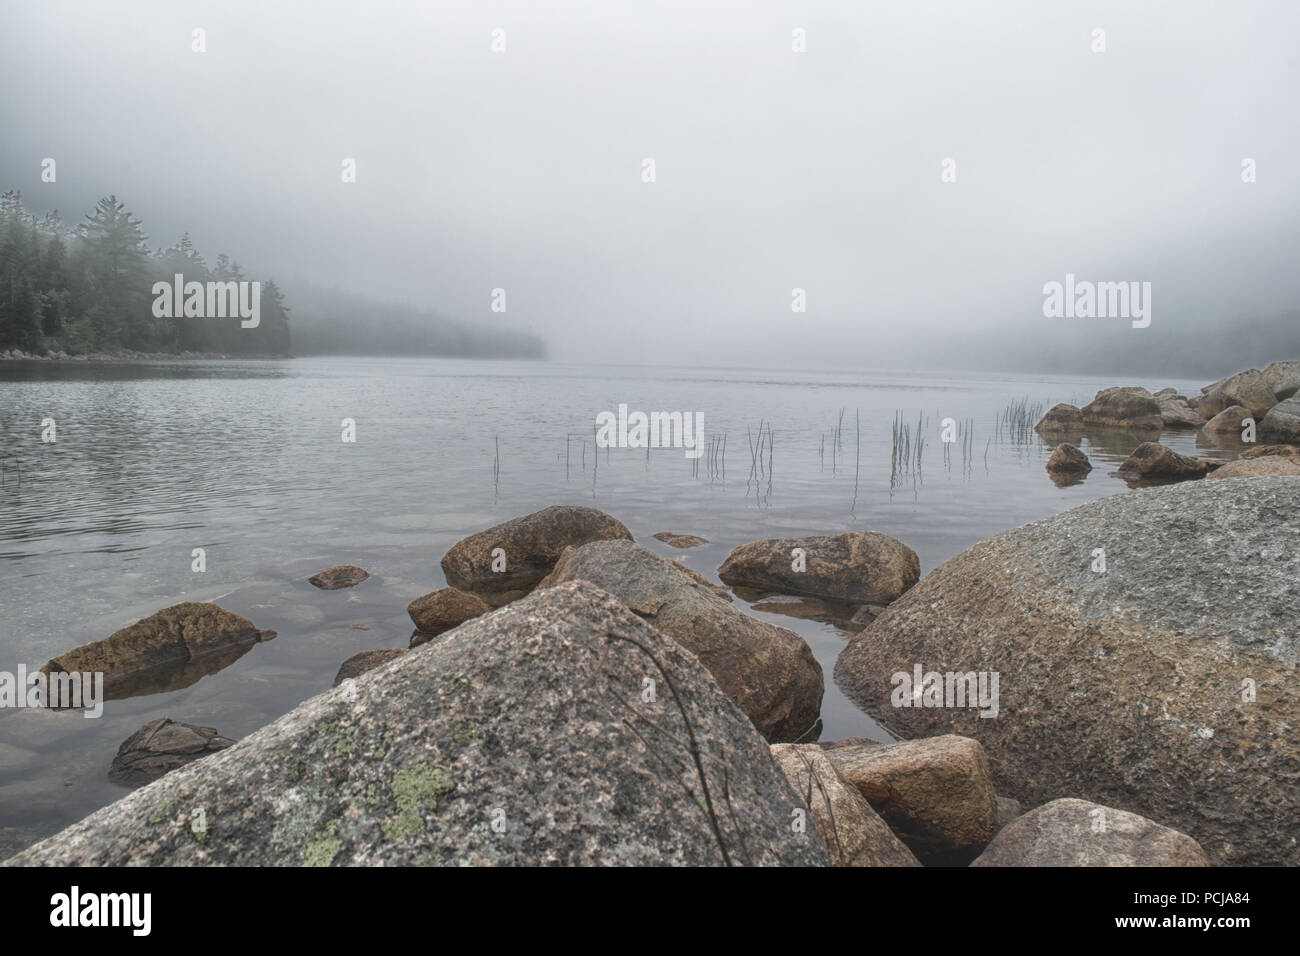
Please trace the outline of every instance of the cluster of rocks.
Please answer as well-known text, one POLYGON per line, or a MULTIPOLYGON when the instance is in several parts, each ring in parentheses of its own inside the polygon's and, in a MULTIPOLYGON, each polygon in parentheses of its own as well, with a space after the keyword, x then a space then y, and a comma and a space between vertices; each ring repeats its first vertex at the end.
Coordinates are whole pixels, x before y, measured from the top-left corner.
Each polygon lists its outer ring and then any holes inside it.
MULTIPOLYGON (((1120 430, 1145 439, 1117 471, 1129 481, 1168 481, 1202 477, 1216 470, 1220 463, 1177 454, 1154 440, 1163 428, 1198 428, 1211 435, 1243 434, 1248 420, 1255 422, 1255 436, 1276 448, 1300 444, 1300 360, 1270 363, 1264 370, 1250 369, 1202 387, 1200 395, 1187 398, 1170 387, 1153 393, 1142 387, 1103 388, 1084 408, 1059 403, 1047 411, 1034 428, 1049 441, 1069 437, 1075 441, 1060 441, 1049 460, 1046 468, 1059 485, 1081 480, 1093 466, 1077 446, 1077 437, 1092 429, 1120 430)), ((1284 461, 1268 460, 1234 467, 1222 477, 1247 477, 1300 474, 1300 466, 1283 454, 1284 461)))
MULTIPOLYGON (((717 572, 728 585, 770 595, 857 604, 866 627, 840 654, 834 677, 849 698, 909 740, 818 742, 824 674, 806 642, 794 632, 743 613, 725 590, 684 565, 642 548, 619 521, 591 508, 554 506, 458 541, 442 560, 449 586, 413 600, 407 609, 417 630, 410 647, 367 650, 346 661, 331 689, 235 744, 210 729, 163 720, 145 727, 124 744, 113 766, 120 779, 147 785, 9 861, 18 864, 376 864, 1179 865, 1300 862, 1285 819, 1297 804, 1294 694, 1297 558, 1288 535, 1300 532, 1300 479, 1265 478, 1167 487, 1106 499, 989 539, 920 580, 916 552, 875 532, 757 541, 734 548, 717 572), (900 697, 897 678, 914 670, 1000 673, 992 712, 947 701, 928 684, 900 697), (1223 591, 1250 598, 1222 604, 1223 591), (1096 572, 1097 547, 1109 562, 1096 572)), ((167 634, 182 607, 202 627, 181 628, 184 645, 207 647, 211 628, 237 642, 264 633, 213 605, 179 605, 133 627, 167 634)))

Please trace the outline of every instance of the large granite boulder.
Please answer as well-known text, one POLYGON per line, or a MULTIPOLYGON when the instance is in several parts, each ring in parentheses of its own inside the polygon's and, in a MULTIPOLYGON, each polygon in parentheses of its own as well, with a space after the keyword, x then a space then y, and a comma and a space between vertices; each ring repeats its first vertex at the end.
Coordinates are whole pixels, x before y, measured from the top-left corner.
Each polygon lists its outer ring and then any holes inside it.
POLYGON ((1259 370, 1251 369, 1222 380, 1203 389, 1205 397, 1200 407, 1203 414, 1211 417, 1232 406, 1241 406, 1249 410, 1250 414, 1257 418, 1264 416, 1270 408, 1278 402, 1272 388, 1259 370))
POLYGON ((1246 419, 1253 417, 1251 411, 1244 406, 1232 405, 1219 412, 1203 425, 1204 431, 1214 433, 1242 433, 1243 423, 1246 419))
POLYGON ((87 673, 104 672, 104 699, 113 700, 149 691, 169 690, 184 686, 240 656, 256 643, 273 639, 277 632, 259 629, 250 621, 210 603, 185 602, 163 609, 148 617, 115 632, 105 639, 78 647, 50 660, 42 667, 43 672, 87 673))
POLYGON ((1073 798, 1052 801, 1013 820, 1002 829, 986 849, 971 865, 979 867, 1022 866, 1140 867, 1203 867, 1208 865, 1206 855, 1197 841, 1179 831, 1162 826, 1140 815, 1073 798))
POLYGON ((841 777, 821 747, 815 744, 776 744, 771 747, 772 754, 796 793, 810 809, 811 818, 827 843, 833 865, 846 867, 921 866, 915 856, 882 819, 856 788, 841 777))
POLYGON ((840 746, 825 752, 839 774, 853 784, 924 865, 967 865, 980 853, 998 831, 999 807, 986 754, 978 741, 950 734, 884 745, 840 746))
POLYGON ((1259 440, 1278 443, 1300 444, 1300 399, 1292 398, 1274 405, 1259 423, 1257 432, 1259 440))
POLYGON ((476 594, 490 605, 499 606, 528 593, 548 574, 566 548, 600 540, 634 540, 627 528, 615 518, 595 509, 579 506, 552 506, 535 513, 508 521, 463 539, 451 548, 441 562, 448 583, 454 587, 476 594))
POLYGON ((1195 837, 1216 864, 1300 864, 1300 845, 1293 840, 1300 789, 1300 696, 1294 693, 1300 649, 1300 547, 1300 478, 1267 477, 1244 480, 1201 481, 1139 490, 1104 498, 985 540, 931 572, 846 647, 835 666, 835 680, 851 699, 907 737, 953 732, 980 740, 989 756, 999 791, 1033 806, 1069 793, 1155 819, 1195 837), (936 672, 1001 675, 997 709, 931 705, 898 698, 895 678, 919 665, 936 672))
POLYGON ((794 811, 808 812, 770 755, 768 746, 694 656, 591 585, 573 582, 540 592, 496 613, 478 618, 341 688, 320 695, 221 752, 173 772, 13 857, 10 865, 403 865, 828 864, 827 847, 815 827, 792 833, 794 811))
POLYGON ((822 670, 805 640, 791 630, 751 617, 717 595, 712 584, 697 573, 628 541, 605 541, 566 550, 540 588, 583 579, 609 592, 635 613, 693 653, 712 674, 725 693, 748 715, 761 734, 771 742, 814 741, 820 732, 819 717, 824 685, 822 670))
POLYGON ((1136 431, 1152 429, 1158 430, 1164 425, 1160 406, 1156 399, 1147 389, 1140 387, 1114 387, 1099 391, 1091 402, 1080 410, 1086 425, 1121 428, 1136 431))
POLYGON ((736 547, 718 569, 718 577, 729 585, 796 595, 805 595, 855 604, 888 604, 917 582, 919 575, 919 559, 913 550, 892 537, 875 532, 857 531, 837 535, 758 540, 736 547), (795 549, 803 550, 802 560, 796 560, 795 549))
POLYGON ((1300 391, 1300 360, 1291 360, 1271 363, 1263 371, 1263 377, 1266 384, 1273 392, 1278 401, 1283 401, 1293 396, 1300 391))

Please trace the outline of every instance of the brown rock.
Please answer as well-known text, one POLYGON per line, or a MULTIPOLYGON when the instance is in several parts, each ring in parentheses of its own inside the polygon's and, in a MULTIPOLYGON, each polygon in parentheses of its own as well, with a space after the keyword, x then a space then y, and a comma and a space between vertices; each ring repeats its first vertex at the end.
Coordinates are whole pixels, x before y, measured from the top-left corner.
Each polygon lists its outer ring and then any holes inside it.
POLYGON ((234 744, 234 740, 220 736, 215 728, 193 725, 164 718, 147 723, 121 744, 108 773, 109 779, 135 787, 148 783, 181 766, 234 744))
POLYGON ((1051 473, 1063 473, 1072 474, 1087 473, 1093 468, 1086 455, 1073 445, 1066 443, 1061 443, 1055 448, 1046 465, 1046 469, 1051 473))
POLYGON ((1208 867, 1206 855, 1197 841, 1183 833, 1160 825, 1140 815, 1073 798, 1052 801, 1018 818, 1002 829, 972 866, 1087 866, 1208 867))
POLYGON ((333 590, 352 587, 366 580, 370 575, 362 568, 350 565, 334 566, 317 573, 307 580, 319 589, 333 590))
POLYGON ((1281 457, 1300 464, 1300 447, 1295 445, 1277 444, 1269 445, 1258 445, 1243 450, 1240 455, 1240 459, 1250 459, 1260 457, 1281 457))
POLYGON ((1158 429, 1163 426, 1163 418, 1159 404, 1149 391, 1140 387, 1115 387, 1099 391, 1092 402, 1082 408, 1081 412, 1085 425, 1123 428, 1135 430, 1158 429))
POLYGON ((683 549, 695 547, 709 543, 707 539, 690 534, 670 532, 657 532, 652 537, 677 549, 683 549))
POLYGON ((1082 412, 1075 406, 1061 402, 1049 409, 1035 426, 1036 430, 1040 432, 1059 432, 1063 431, 1076 432, 1081 431, 1084 424, 1082 412))
POLYGON ((1198 408, 1193 408, 1185 397, 1174 394, 1158 394, 1156 397, 1161 413, 1163 423, 1165 427, 1200 427, 1206 420, 1198 408))
POLYGON ((435 636, 489 611, 490 607, 478 597, 455 588, 447 587, 423 596, 408 604, 407 611, 418 630, 430 636, 435 636))
POLYGON ((1225 464, 1211 474, 1209 478, 1267 477, 1265 476, 1300 476, 1300 463, 1280 456, 1258 456, 1250 459, 1241 459, 1225 464))
POLYGON ((1263 377, 1267 386, 1271 388, 1278 401, 1283 401, 1294 396, 1300 389, 1300 360, 1293 360, 1272 363, 1263 370, 1263 377))
POLYGON ((1276 396, 1260 371, 1253 369, 1236 374, 1209 387, 1200 411, 1210 417, 1237 404, 1248 409, 1251 416, 1258 418, 1266 414, 1277 402, 1276 396))
POLYGON ((843 747, 826 751, 839 773, 853 784, 925 865, 966 865, 982 851, 997 831, 998 807, 987 757, 978 741, 952 734, 873 747, 843 747))
POLYGON ((49 661, 42 669, 43 673, 60 672, 104 673, 104 699, 120 699, 135 693, 141 682, 164 679, 177 669, 195 671, 194 680, 208 672, 206 663, 230 663, 257 642, 274 639, 276 631, 257 629, 252 622, 210 603, 187 602, 169 607, 116 632, 105 639, 78 647, 49 661))
POLYGON ((1144 442, 1123 462, 1118 470, 1121 476, 1135 478, 1181 479, 1203 476, 1209 469, 1209 465, 1200 459, 1181 455, 1158 443, 1152 442, 1144 442))
POLYGON ((771 747, 772 755, 796 793, 807 807, 830 852, 833 865, 839 867, 919 866, 918 860, 890 829, 856 788, 842 779, 822 749, 814 744, 776 744, 771 747))
POLYGON ((592 508, 577 506, 552 506, 535 513, 511 520, 463 539, 451 548, 441 562, 448 584, 475 593, 492 606, 500 606, 529 592, 549 573, 565 549, 600 540, 634 540, 627 528, 611 516, 592 508), (505 571, 493 572, 493 553, 496 548, 504 553, 505 571))
POLYGON ((919 559, 913 550, 895 539, 880 533, 860 531, 828 536, 761 540, 742 545, 733 550, 717 572, 725 583, 781 593, 819 597, 847 603, 889 604, 919 579, 919 559), (793 554, 795 548, 803 548, 805 570, 795 572, 793 554))
POLYGON ((396 648, 394 649, 376 649, 359 652, 343 662, 336 675, 332 686, 336 687, 346 680, 355 678, 368 671, 377 668, 406 653, 408 648, 396 648))

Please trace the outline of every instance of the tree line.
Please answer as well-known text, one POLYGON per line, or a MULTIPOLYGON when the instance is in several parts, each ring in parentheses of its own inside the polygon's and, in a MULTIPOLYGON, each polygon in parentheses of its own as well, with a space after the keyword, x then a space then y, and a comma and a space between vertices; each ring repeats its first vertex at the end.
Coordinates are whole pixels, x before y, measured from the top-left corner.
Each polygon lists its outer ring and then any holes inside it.
POLYGON ((261 319, 257 328, 241 328, 240 318, 169 318, 155 316, 153 286, 156 281, 171 282, 178 272, 188 281, 248 281, 238 263, 223 253, 210 265, 195 247, 187 233, 171 248, 150 250, 141 222, 113 195, 102 198, 79 225, 68 228, 54 211, 41 217, 26 212, 20 192, 11 190, 0 196, 0 349, 18 349, 31 354, 145 352, 196 352, 253 355, 288 355, 290 348, 288 312, 282 292, 272 279, 261 280, 261 319))

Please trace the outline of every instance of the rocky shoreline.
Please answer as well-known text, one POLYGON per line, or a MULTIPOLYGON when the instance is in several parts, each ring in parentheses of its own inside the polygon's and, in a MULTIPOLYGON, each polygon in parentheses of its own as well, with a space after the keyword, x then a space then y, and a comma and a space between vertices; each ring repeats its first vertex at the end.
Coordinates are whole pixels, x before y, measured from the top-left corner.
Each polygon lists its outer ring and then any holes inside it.
MULTIPOLYGON (((754 541, 733 548, 718 576, 749 594, 858 604, 864 629, 846 645, 835 667, 835 682, 866 711, 912 739, 819 741, 824 674, 802 636, 740 611, 727 589, 638 545, 621 521, 588 507, 557 506, 475 533, 452 547, 442 561, 450 586, 412 599, 410 647, 363 651, 344 662, 332 688, 237 743, 179 719, 149 723, 121 745, 112 773, 138 790, 11 858, 7 864, 628 864, 909 866, 1293 864, 1300 861, 1289 830, 1300 795, 1297 780, 1295 668, 1300 477, 1232 478, 1125 492, 994 537, 920 578, 915 552, 900 541, 872 532, 754 541)), ((48 662, 44 671, 103 670, 108 698, 175 686, 276 636, 213 604, 180 604, 48 662)), ((365 587, 365 570, 341 565, 312 576, 317 587, 365 587)))

